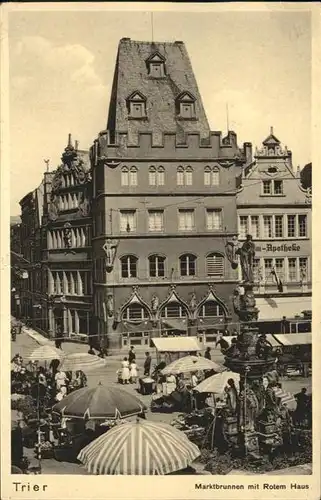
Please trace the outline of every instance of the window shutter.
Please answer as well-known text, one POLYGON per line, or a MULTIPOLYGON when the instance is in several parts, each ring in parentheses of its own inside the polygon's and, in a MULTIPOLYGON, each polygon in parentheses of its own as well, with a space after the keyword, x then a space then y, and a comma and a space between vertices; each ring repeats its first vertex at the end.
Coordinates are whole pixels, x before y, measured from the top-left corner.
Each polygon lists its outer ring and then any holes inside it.
POLYGON ((224 261, 222 256, 216 255, 211 255, 207 257, 207 274, 210 276, 223 276, 224 272, 224 261))

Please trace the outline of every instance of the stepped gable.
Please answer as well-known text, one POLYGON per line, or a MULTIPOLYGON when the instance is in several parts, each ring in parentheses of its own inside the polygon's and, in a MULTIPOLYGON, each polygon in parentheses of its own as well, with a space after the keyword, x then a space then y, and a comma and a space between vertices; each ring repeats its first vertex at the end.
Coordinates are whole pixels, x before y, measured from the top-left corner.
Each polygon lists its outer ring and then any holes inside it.
POLYGON ((134 137, 143 131, 183 133, 190 132, 198 132, 202 136, 208 136, 210 129, 189 57, 183 42, 150 42, 134 41, 130 39, 122 39, 119 44, 109 109, 107 128, 110 132, 127 132, 130 137, 134 137), (145 110, 144 116, 138 117, 130 116, 129 101, 143 103, 145 110), (179 107, 180 103, 191 104, 195 114, 190 117, 180 117, 179 107), (158 64, 157 72, 151 71, 158 64))

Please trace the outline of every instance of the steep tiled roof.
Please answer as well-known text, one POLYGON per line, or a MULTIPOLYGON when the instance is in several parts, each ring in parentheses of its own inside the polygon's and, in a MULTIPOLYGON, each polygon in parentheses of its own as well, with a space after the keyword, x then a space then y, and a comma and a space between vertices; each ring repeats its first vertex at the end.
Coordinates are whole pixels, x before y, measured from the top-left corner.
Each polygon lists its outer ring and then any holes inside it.
POLYGON ((126 132, 130 135, 145 131, 159 132, 164 131, 180 133, 181 132, 200 132, 203 137, 209 134, 209 127, 202 101, 187 51, 183 42, 147 42, 133 41, 129 39, 122 39, 119 44, 109 109, 107 129, 111 131, 126 132), (196 98, 195 104, 196 120, 178 120, 175 99, 182 93, 187 91, 196 98), (147 119, 128 119, 128 111, 126 99, 137 91, 146 97, 146 111, 147 119), (165 60, 165 77, 156 78, 148 75, 148 59, 154 54, 162 56, 165 60))

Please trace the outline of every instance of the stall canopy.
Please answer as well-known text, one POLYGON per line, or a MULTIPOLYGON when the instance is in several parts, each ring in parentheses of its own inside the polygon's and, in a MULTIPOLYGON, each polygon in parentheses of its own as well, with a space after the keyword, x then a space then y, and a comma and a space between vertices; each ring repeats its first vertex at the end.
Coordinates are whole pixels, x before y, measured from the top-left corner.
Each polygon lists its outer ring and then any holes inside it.
POLYGON ((312 343, 312 334, 310 333, 295 333, 293 334, 274 334, 273 336, 278 342, 280 344, 283 346, 306 345, 308 345, 312 343))
POLYGON ((198 341, 197 337, 173 337, 169 338, 153 338, 152 341, 156 349, 160 352, 190 352, 201 351, 202 349, 198 341))

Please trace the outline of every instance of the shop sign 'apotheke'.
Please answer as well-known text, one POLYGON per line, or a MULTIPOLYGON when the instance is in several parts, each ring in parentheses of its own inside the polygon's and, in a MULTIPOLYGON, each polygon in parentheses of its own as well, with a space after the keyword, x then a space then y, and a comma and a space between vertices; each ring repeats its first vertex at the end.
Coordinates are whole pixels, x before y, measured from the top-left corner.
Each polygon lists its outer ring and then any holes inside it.
POLYGON ((263 251, 266 252, 296 252, 300 251, 300 246, 295 243, 291 244, 282 244, 278 245, 269 243, 263 246, 256 246, 256 251, 259 252, 263 251))

